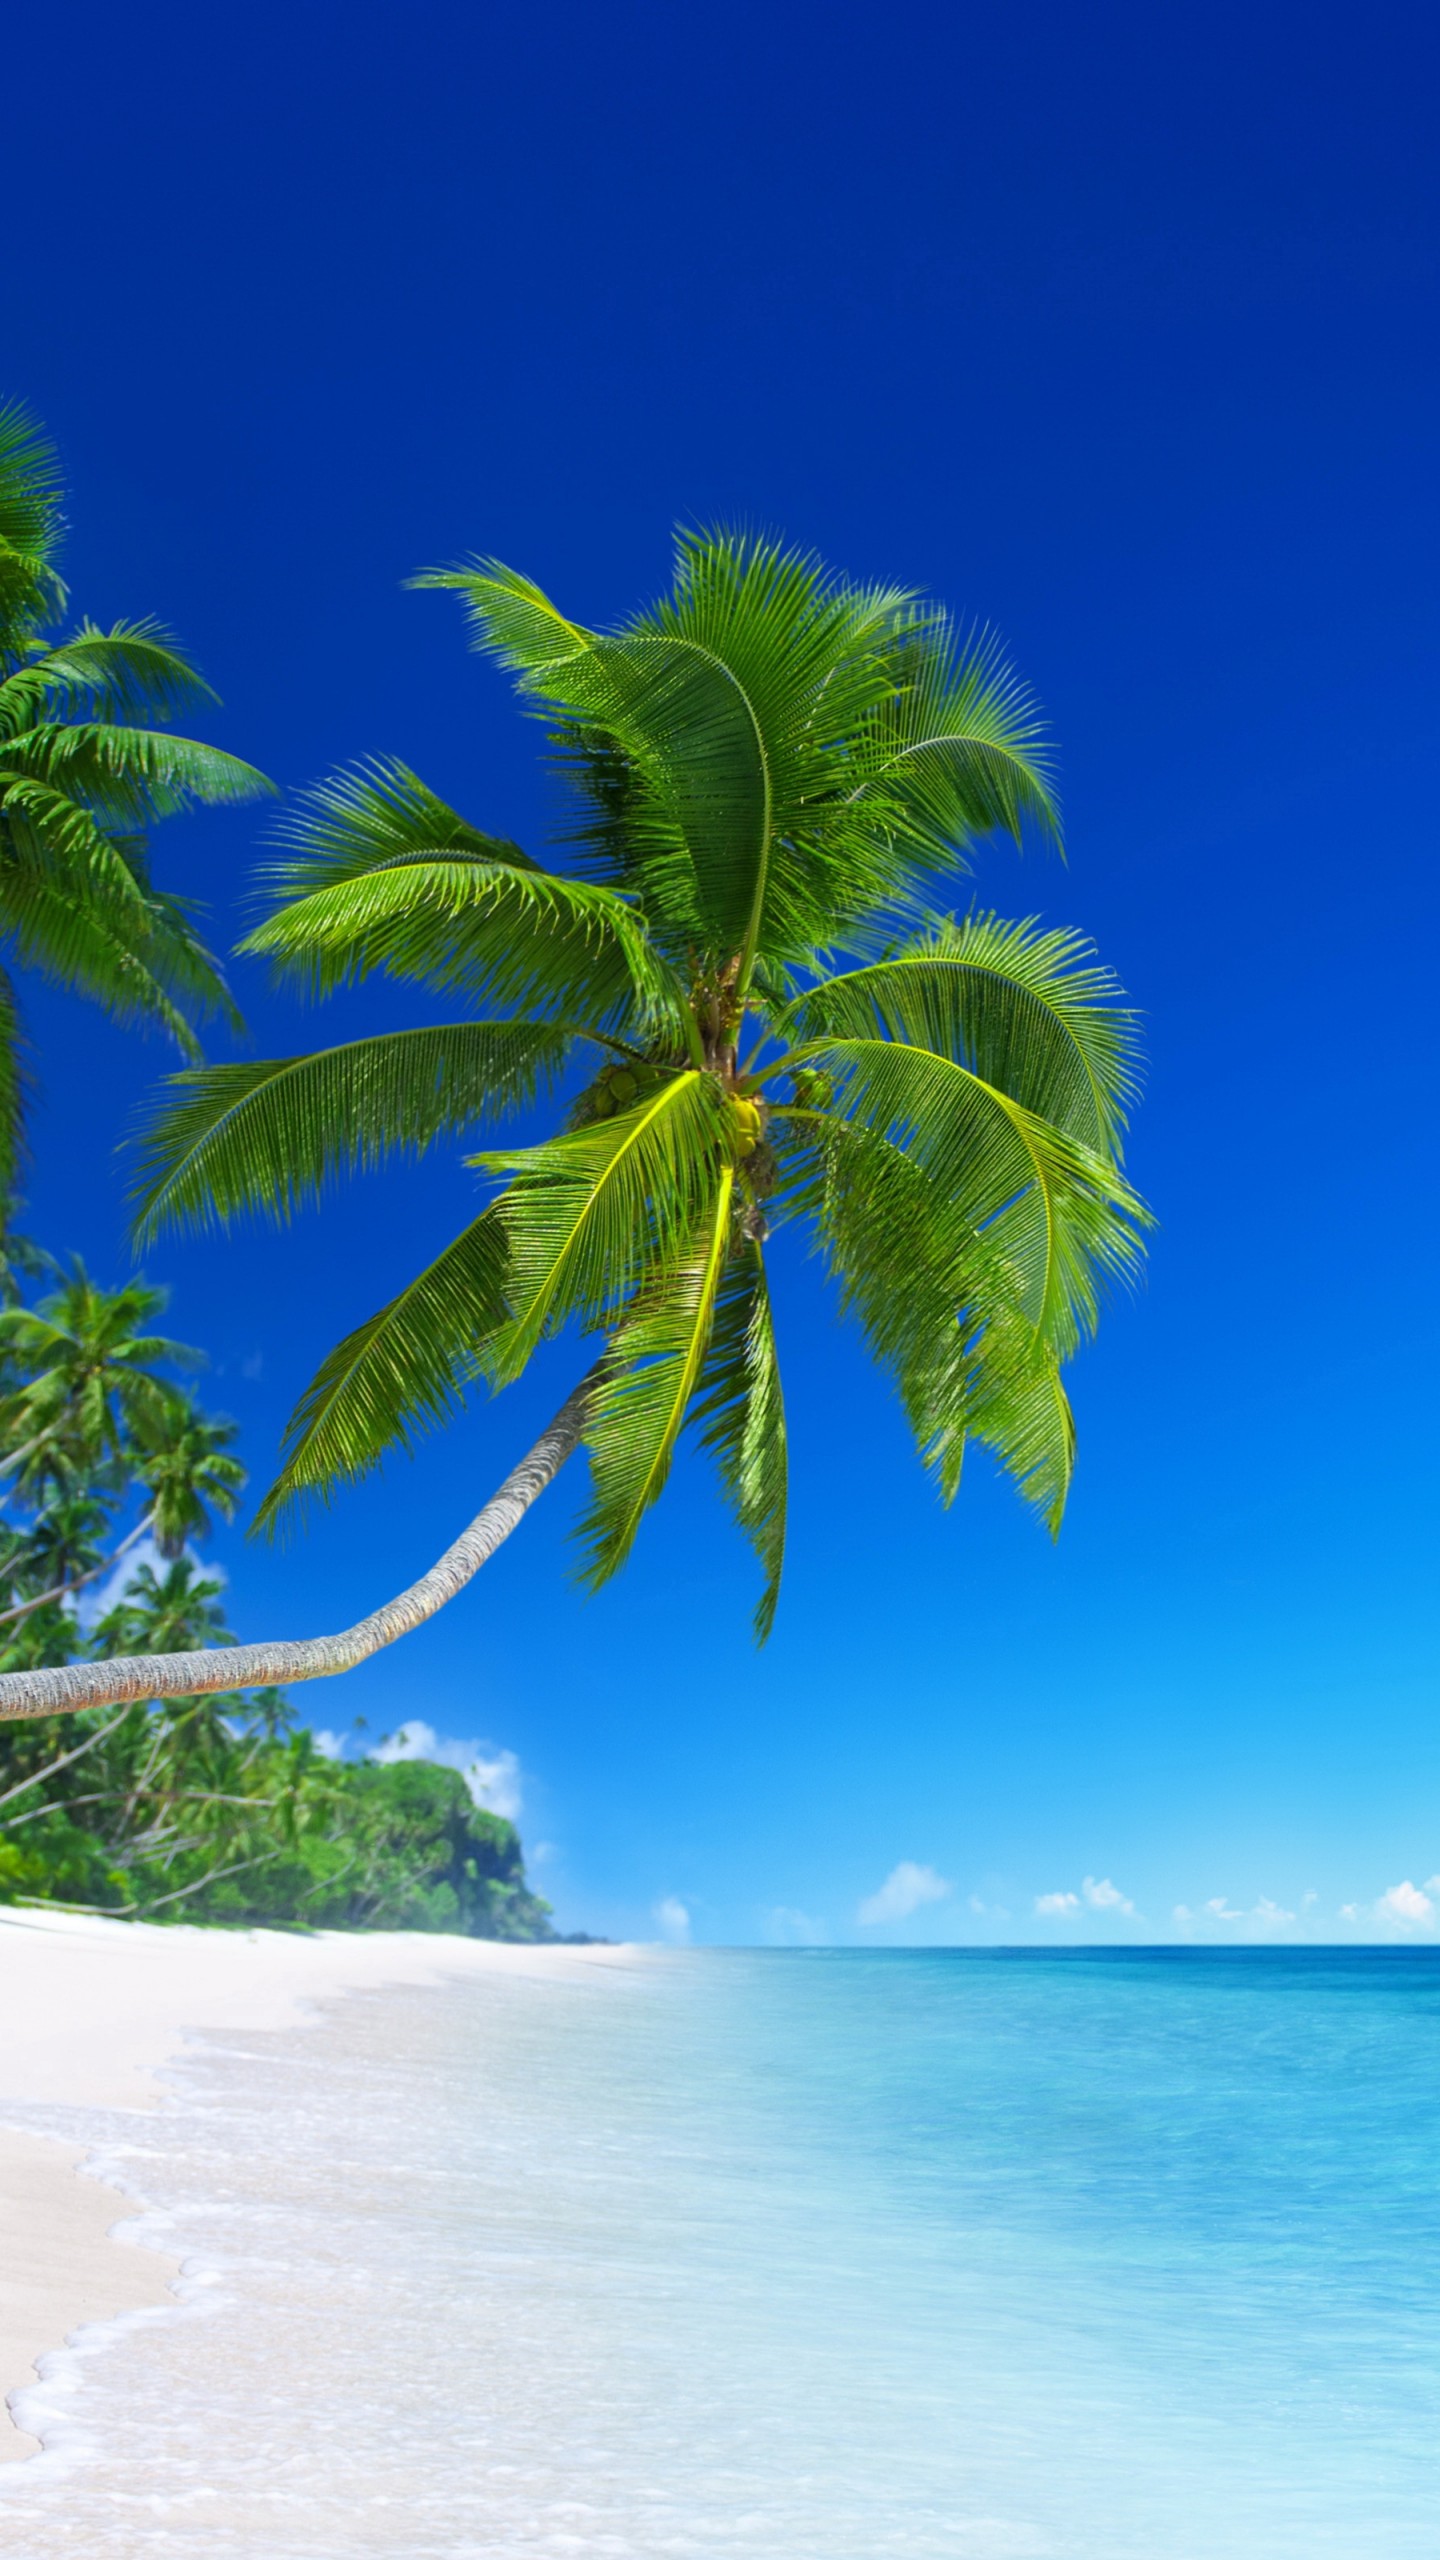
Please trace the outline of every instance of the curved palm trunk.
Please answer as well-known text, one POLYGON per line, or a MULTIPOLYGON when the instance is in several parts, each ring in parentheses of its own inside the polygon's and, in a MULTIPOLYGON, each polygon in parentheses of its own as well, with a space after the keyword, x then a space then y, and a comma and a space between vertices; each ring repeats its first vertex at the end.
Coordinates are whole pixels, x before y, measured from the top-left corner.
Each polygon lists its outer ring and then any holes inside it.
POLYGON ((351 1669, 436 1614, 489 1559, 560 1470, 583 1436, 590 1397, 600 1372, 600 1363, 583 1379, 524 1458, 462 1534, 421 1579, 344 1633, 335 1636, 224 1647, 195 1652, 129 1657, 0 1675, 0 1719, 22 1718, 134 1700, 284 1684, 337 1675, 351 1669))

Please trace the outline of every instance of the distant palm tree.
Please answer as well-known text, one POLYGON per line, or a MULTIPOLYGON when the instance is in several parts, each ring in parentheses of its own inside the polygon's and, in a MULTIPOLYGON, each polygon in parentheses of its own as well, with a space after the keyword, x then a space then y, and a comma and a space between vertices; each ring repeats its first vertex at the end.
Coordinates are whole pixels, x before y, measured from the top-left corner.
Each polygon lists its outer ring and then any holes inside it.
MULTIPOLYGON (((50 636, 66 599, 57 566, 63 523, 56 453, 24 407, 0 405, 0 928, 23 965, 99 1003, 119 1020, 157 1023, 189 1054, 198 1054, 190 1019, 216 1009, 233 1012, 222 974, 200 938, 190 904, 151 885, 146 864, 146 832, 154 821, 196 803, 251 801, 271 788, 257 771, 227 754, 144 722, 167 724, 184 708, 216 698, 158 625, 149 621, 116 623, 104 631, 86 621, 66 637, 50 636)), ((0 1192, 8 1188, 21 1144, 24 1093, 18 1009, 10 980, 0 970, 0 1192)))
MULTIPOLYGON (((157 1411, 146 1405, 131 1416, 124 1453, 129 1477, 150 1495, 149 1507, 112 1552, 95 1543, 111 1519, 109 1505, 92 1494, 56 1495, 43 1507, 27 1536, 14 1532, 0 1568, 14 1586, 32 1586, 24 1599, 0 1611, 1 1628, 57 1603, 65 1603, 120 1562, 141 1539, 152 1534, 162 1560, 177 1562, 189 1541, 209 1533, 212 1513, 227 1523, 234 1518, 247 1477, 245 1467, 229 1453, 238 1427, 226 1419, 209 1419, 188 1397, 173 1391, 157 1411)), ((84 1480, 79 1459, 72 1462, 76 1480, 84 1480)))
POLYGON ((547 724, 576 815, 574 868, 558 873, 470 825, 400 764, 363 767, 316 790, 291 825, 282 904, 247 945, 318 994, 380 971, 465 998, 478 1017, 287 1059, 190 1071, 149 1150, 140 1229, 262 1210, 281 1220, 337 1173, 424 1148, 530 1106, 585 1064, 556 1134, 472 1157, 496 1193, 434 1262, 329 1355, 293 1416, 285 1465, 261 1516, 359 1477, 450 1413, 471 1381, 507 1384, 547 1337, 575 1324, 600 1354, 525 1462, 423 1581, 341 1637, 0 1678, 0 1712, 30 1713, 133 1695, 313 1677, 346 1668, 433 1612, 482 1564, 583 1437, 593 1470, 585 1574, 598 1584, 623 1561, 688 1423, 697 1430, 763 1570, 759 1631, 772 1619, 786 1531, 786 1432, 765 1254, 772 1228, 818 1241, 948 1500, 969 1440, 988 1447, 1053 1527, 1070 1485, 1074 1434, 1061 1369, 1093 1324, 1104 1283, 1135 1268, 1144 1213, 1119 1168, 1135 1043, 1113 982, 1076 935, 939 907, 989 835, 1059 832, 1035 708, 988 639, 962 640, 932 604, 830 577, 814 561, 747 538, 685 536, 670 596, 609 633, 571 622, 532 583, 492 563, 429 575, 464 596, 478 646, 506 666, 547 724))
POLYGON ((147 1564, 136 1567, 120 1600, 97 1624, 94 1640, 100 1649, 172 1655, 231 1640, 221 1603, 224 1581, 203 1575, 191 1559, 183 1557, 160 1574, 147 1564))
POLYGON ((28 1493, 92 1482, 108 1468, 119 1466, 132 1439, 159 1453, 166 1447, 176 1411, 177 1388, 157 1370, 198 1366, 201 1355, 151 1329, 165 1302, 165 1293, 137 1280, 111 1292, 96 1286, 77 1257, 63 1285, 34 1308, 0 1307, 0 1357, 18 1380, 0 1400, 0 1437, 9 1452, 0 1463, 0 1475, 28 1493))
POLYGON ((227 1523, 234 1518, 247 1477, 245 1467, 229 1453, 238 1435, 235 1423, 223 1418, 209 1418, 188 1400, 172 1396, 158 1423, 147 1414, 139 1417, 131 1463, 136 1479, 153 1497, 139 1528, 152 1531, 161 1557, 172 1564, 181 1558, 188 1541, 205 1536, 211 1525, 211 1512, 227 1523))

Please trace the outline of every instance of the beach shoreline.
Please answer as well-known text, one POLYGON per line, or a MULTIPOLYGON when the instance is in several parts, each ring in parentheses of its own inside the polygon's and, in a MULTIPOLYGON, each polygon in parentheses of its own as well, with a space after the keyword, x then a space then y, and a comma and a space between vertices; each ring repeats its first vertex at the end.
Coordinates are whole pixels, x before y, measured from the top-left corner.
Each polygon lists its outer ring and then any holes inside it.
POLYGON ((431 1985, 468 1974, 562 1980, 602 1965, 634 1960, 634 1951, 610 1947, 532 1946, 396 1932, 300 1934, 151 1925, 0 1906, 0 2462, 25 2460, 41 2448, 14 2420, 11 2400, 34 2384, 38 2362, 94 2323, 171 2302, 179 2261, 113 2230, 136 2215, 135 2200, 85 2167, 96 2145, 65 2139, 33 2121, 34 2109, 93 2108, 124 2114, 154 2111, 166 2094, 158 2075, 192 2035, 278 2030, 303 2024, 316 2005, 351 1992, 431 1985))

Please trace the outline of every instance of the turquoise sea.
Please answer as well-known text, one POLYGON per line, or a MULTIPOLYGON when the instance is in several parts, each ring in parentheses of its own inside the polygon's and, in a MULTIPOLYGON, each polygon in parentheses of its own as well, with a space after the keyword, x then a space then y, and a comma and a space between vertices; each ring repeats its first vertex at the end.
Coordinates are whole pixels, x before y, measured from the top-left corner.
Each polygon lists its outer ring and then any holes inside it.
POLYGON ((1440 1958, 1428 1952, 737 1952, 649 1958, 578 1981, 475 1981, 348 2000, 304 2030, 190 2047, 159 2116, 103 2120, 48 2110, 46 2122, 95 2141, 188 2263, 184 2302, 61 2356, 36 2395, 53 2450, 0 2482, 0 2545, 9 2560, 355 2560, 510 2560, 510 2555, 797 2560, 1433 2560, 1440 2551, 1440 1958))

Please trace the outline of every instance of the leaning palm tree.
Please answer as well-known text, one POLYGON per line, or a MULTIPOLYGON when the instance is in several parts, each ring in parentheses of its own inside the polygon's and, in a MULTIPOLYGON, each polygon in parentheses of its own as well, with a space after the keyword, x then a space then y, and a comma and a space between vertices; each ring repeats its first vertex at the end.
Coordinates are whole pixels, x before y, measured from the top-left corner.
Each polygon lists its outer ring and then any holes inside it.
POLYGON ((786 1531, 786 1429, 766 1264, 771 1249, 813 1237, 898 1395, 943 1498, 954 1496, 967 1444, 986 1446, 1053 1528, 1070 1486, 1074 1436, 1061 1370, 1093 1325, 1104 1285, 1134 1269, 1144 1211, 1119 1169, 1134 1033, 1113 983, 1079 937, 944 904, 986 837, 1058 836, 1049 767, 1034 706, 988 638, 961 638, 941 611, 906 592, 857 587, 774 545, 717 535, 681 538, 672 593, 611 632, 573 623, 527 580, 491 563, 435 572, 417 582, 460 592, 479 648, 506 668, 546 729, 575 814, 571 861, 560 871, 475 828, 400 764, 366 765, 315 790, 290 822, 278 904, 246 946, 319 995, 379 972, 464 1001, 467 1018, 285 1059, 189 1071, 148 1147, 140 1232, 261 1212, 282 1221, 337 1174, 489 1129, 476 1216, 432 1264, 332 1351, 298 1405, 264 1521, 353 1482, 448 1415, 472 1385, 505 1386, 557 1332, 589 1338, 585 1373, 540 1442, 431 1573, 345 1636, 0 1678, 0 1713, 27 1713, 133 1695, 314 1677, 349 1667, 431 1613, 478 1568, 583 1438, 592 1466, 583 1573, 596 1585, 623 1563, 688 1425, 700 1438, 761 1567, 760 1634, 773 1617, 786 1531), (493 1124, 560 1093, 561 1125, 535 1143, 496 1144, 493 1124))
MULTIPOLYGON (((198 1054, 190 1022, 210 1011, 233 1011, 223 977, 200 937, 190 905, 151 884, 146 861, 146 833, 156 820, 195 804, 248 802, 271 787, 253 768, 205 744, 169 733, 169 722, 185 709, 216 698, 158 625, 148 621, 117 622, 105 631, 88 622, 62 637, 53 628, 66 603, 57 565, 63 523, 55 452, 23 406, 0 405, 0 928, 21 964, 99 1003, 117 1019, 158 1026, 190 1055, 198 1054)), ((19 1016, 11 980, 0 970, 0 1187, 8 1187, 21 1145, 24 1091, 19 1016)))

